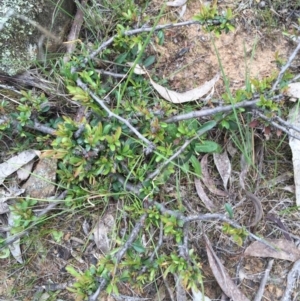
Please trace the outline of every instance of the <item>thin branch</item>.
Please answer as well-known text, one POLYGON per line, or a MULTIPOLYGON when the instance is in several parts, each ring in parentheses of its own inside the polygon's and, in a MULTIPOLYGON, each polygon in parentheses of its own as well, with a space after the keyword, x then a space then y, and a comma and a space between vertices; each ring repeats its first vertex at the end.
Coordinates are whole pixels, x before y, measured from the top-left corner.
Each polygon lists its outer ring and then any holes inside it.
MULTIPOLYGON (((148 260, 149 260, 149 263, 152 263, 154 259, 154 256, 157 255, 159 250, 163 243, 163 224, 161 220, 160 225, 159 239, 158 242, 154 250, 150 256, 148 260)), ((140 274, 141 274, 145 273, 148 268, 146 265, 144 265, 139 273, 140 274)))
POLYGON ((160 174, 163 169, 171 162, 181 154, 182 154, 184 150, 188 147, 191 142, 199 136, 197 136, 193 138, 186 141, 179 149, 179 150, 166 160, 153 172, 147 176, 146 181, 152 180, 159 174, 160 174))
POLYGON ((275 90, 277 86, 281 80, 283 76, 286 71, 290 66, 292 62, 295 58, 300 49, 300 39, 296 48, 290 56, 287 63, 282 67, 280 72, 275 83, 273 85, 271 91, 275 91, 275 90))
POLYGON ((284 120, 280 117, 276 115, 276 117, 275 115, 272 119, 276 120, 280 123, 284 125, 288 130, 290 129, 294 129, 293 130, 300 133, 300 128, 296 126, 295 125, 288 122, 284 120))
POLYGON ((288 136, 298 140, 300 140, 300 138, 290 133, 290 131, 289 131, 284 127, 273 121, 269 118, 265 116, 265 115, 258 111, 255 111, 256 114, 262 119, 268 122, 273 126, 278 129, 287 134, 288 136))
MULTIPOLYGON (((49 134, 53 136, 57 135, 56 134, 56 131, 53 129, 40 123, 36 120, 32 122, 34 123, 32 124, 26 124, 24 127, 36 130, 45 134, 49 134)), ((5 115, 0 115, 0 124, 4 123, 5 122, 10 122, 12 123, 14 127, 16 127, 20 126, 20 123, 12 118, 5 115)))
MULTIPOLYGON (((179 27, 192 25, 196 24, 200 24, 200 22, 198 21, 186 21, 184 22, 167 24, 163 25, 160 25, 156 26, 153 30, 153 27, 144 27, 136 29, 126 31, 121 35, 126 36, 130 36, 138 34, 145 32, 151 32, 152 30, 157 31, 164 29, 174 28, 179 27)), ((112 37, 100 45, 97 50, 96 50, 89 55, 84 61, 85 65, 90 59, 96 58, 95 57, 110 45, 112 44, 115 38, 119 36, 119 34, 117 34, 112 37)))
POLYGON ((244 101, 233 105, 221 106, 215 108, 209 109, 205 109, 198 111, 193 111, 189 113, 182 114, 171 117, 165 120, 164 122, 168 123, 177 122, 183 120, 191 119, 193 118, 197 118, 214 115, 218 113, 224 113, 229 112, 235 109, 246 107, 250 107, 256 105, 256 103, 260 101, 260 99, 254 99, 256 100, 248 101, 244 101))
POLYGON ((271 270, 274 262, 274 259, 270 259, 268 262, 268 264, 263 277, 261 281, 260 286, 253 301, 261 301, 263 297, 264 290, 271 270))
POLYGON ((96 71, 100 74, 111 76, 117 78, 123 78, 127 76, 127 74, 114 73, 109 71, 107 71, 100 69, 95 69, 95 71, 96 71))
MULTIPOLYGON (((138 221, 132 231, 128 239, 123 246, 117 253, 115 259, 116 257, 116 265, 118 265, 126 252, 135 240, 138 235, 140 231, 144 225, 147 215, 148 214, 143 214, 138 221)), ((101 278, 100 283, 95 293, 89 297, 88 301, 94 301, 98 300, 98 297, 103 289, 105 288, 108 283, 108 282, 107 278, 101 278)))
POLYGON ((269 243, 263 239, 253 234, 249 231, 247 231, 244 227, 240 225, 236 222, 230 219, 224 215, 215 213, 216 214, 205 214, 193 215, 185 216, 181 213, 180 212, 167 209, 163 204, 156 202, 154 202, 154 204, 162 213, 171 215, 182 221, 185 225, 185 223, 189 223, 193 221, 206 221, 217 220, 228 223, 229 224, 237 229, 244 229, 250 237, 270 247, 271 249, 276 250, 276 248, 274 247, 269 243))
POLYGON ((155 148, 154 144, 143 136, 138 130, 134 127, 124 118, 112 112, 105 104, 103 100, 102 100, 95 94, 79 79, 78 78, 76 82, 78 87, 80 87, 90 95, 107 113, 108 115, 108 119, 112 117, 117 119, 124 124, 134 133, 135 133, 138 138, 145 142, 147 146, 145 150, 145 154, 147 155, 151 153, 152 153, 155 148))
POLYGON ((68 36, 68 42, 64 42, 64 45, 66 45, 66 53, 63 59, 65 63, 69 61, 70 57, 70 56, 74 51, 76 47, 76 41, 78 38, 83 22, 83 7, 84 9, 87 2, 87 0, 82 0, 80 7, 77 3, 77 9, 76 14, 74 18, 72 26, 68 36))
MULTIPOLYGON (((16 241, 17 240, 27 234, 30 229, 34 227, 40 223, 39 219, 38 221, 33 222, 32 224, 27 227, 27 229, 8 238, 4 241, 2 247, 0 247, 0 250, 16 241)), ((41 217, 47 213, 54 208, 55 208, 58 203, 64 199, 67 193, 67 191, 63 191, 61 194, 54 198, 56 200, 50 199, 49 200, 51 203, 43 210, 36 216, 41 217)))
POLYGON ((282 301, 290 301, 291 299, 291 295, 297 281, 300 275, 300 260, 298 260, 294 263, 293 267, 290 271, 287 278, 287 283, 285 292, 281 300, 282 301))

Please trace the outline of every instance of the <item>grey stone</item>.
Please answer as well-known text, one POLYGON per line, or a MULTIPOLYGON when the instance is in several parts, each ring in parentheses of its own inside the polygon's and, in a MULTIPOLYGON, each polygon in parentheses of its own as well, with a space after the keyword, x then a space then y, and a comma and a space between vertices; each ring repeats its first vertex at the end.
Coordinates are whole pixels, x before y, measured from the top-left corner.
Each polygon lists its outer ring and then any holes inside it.
POLYGON ((22 72, 30 68, 37 60, 45 58, 44 53, 56 52, 62 41, 69 27, 75 11, 75 4, 73 0, 0 0, 0 28, 3 27, 0 32, 0 73, 12 76, 22 72), (44 33, 27 20, 36 22, 45 29, 56 37, 56 39, 51 39, 49 34, 44 33), (12 12, 11 16, 8 15, 12 12))

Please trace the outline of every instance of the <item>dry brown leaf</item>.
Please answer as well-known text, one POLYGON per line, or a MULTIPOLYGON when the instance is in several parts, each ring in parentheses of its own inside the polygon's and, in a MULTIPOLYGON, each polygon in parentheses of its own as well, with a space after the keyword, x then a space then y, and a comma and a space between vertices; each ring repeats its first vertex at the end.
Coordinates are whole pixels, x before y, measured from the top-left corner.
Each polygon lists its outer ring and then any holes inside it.
POLYGON ((230 140, 227 145, 226 147, 227 151, 230 155, 232 157, 234 157, 235 153, 236 155, 237 150, 233 145, 232 141, 230 140))
POLYGON ((167 2, 166 5, 169 6, 178 7, 183 5, 188 1, 186 0, 176 0, 172 2, 167 2))
POLYGON ((102 218, 96 225, 94 229, 94 240, 98 249, 101 250, 105 255, 110 249, 111 245, 111 241, 109 237, 114 227, 115 221, 114 217, 110 214, 105 214, 102 218))
POLYGON ((17 174, 18 178, 20 181, 24 181, 30 176, 34 163, 35 163, 34 160, 31 160, 31 161, 24 165, 21 169, 17 170, 17 174))
POLYGON ((209 190, 211 192, 219 196, 226 197, 228 194, 224 191, 221 190, 217 188, 213 180, 210 176, 208 170, 208 154, 204 155, 201 161, 202 176, 202 180, 205 185, 209 190))
POLYGON ((150 78, 150 81, 155 90, 165 99, 173 103, 182 103, 196 100, 200 98, 210 92, 210 90, 214 87, 215 83, 219 80, 220 76, 218 72, 214 78, 207 82, 197 88, 188 91, 183 93, 179 93, 168 89, 156 83, 150 78))
POLYGON ((286 260, 294 262, 299 259, 300 259, 300 250, 296 247, 294 243, 285 239, 266 239, 266 241, 277 249, 278 247, 278 251, 274 250, 263 243, 258 241, 253 242, 250 246, 248 246, 244 253, 244 255, 248 256, 261 257, 270 257, 278 259, 286 260))
POLYGON ((1 164, 0 165, 0 184, 2 184, 6 177, 7 177, 18 170, 20 168, 26 164, 37 156, 40 156, 40 152, 35 150, 26 150, 11 158, 5 162, 1 164))
POLYGON ((228 181, 231 175, 231 163, 228 156, 226 149, 224 152, 220 154, 216 153, 213 154, 214 162, 221 177, 223 181, 224 188, 227 190, 227 187, 228 181))
POLYGON ((16 197, 24 193, 25 189, 20 189, 16 187, 13 187, 8 190, 10 191, 3 190, 5 189, 0 189, 0 214, 3 214, 9 212, 9 206, 5 202, 16 197))
POLYGON ((216 211, 216 207, 206 194, 202 186, 202 185, 201 181, 197 178, 196 177, 194 181, 196 189, 196 190, 199 197, 202 201, 207 209, 211 212, 216 211))
POLYGON ((216 280, 223 291, 226 295, 234 301, 250 301, 239 289, 235 283, 233 282, 225 268, 222 264, 219 259, 216 255, 206 235, 204 235, 204 236, 206 242, 206 246, 207 254, 210 266, 216 280))

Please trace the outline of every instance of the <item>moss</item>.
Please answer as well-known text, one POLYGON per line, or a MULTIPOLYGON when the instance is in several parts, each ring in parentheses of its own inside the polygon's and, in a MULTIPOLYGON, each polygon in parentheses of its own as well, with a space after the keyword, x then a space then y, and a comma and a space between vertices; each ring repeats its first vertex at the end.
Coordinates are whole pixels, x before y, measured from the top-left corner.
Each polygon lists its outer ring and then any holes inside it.
MULTIPOLYGON (((38 55, 38 41, 40 40, 42 33, 32 25, 24 21, 17 18, 13 15, 6 23, 2 31, 0 31, 0 72, 10 75, 14 75, 30 68, 37 59, 38 55)), ((23 15, 31 20, 36 21, 41 25, 58 36, 63 33, 62 28, 66 26, 69 23, 71 14, 74 12, 74 4, 73 0, 6 0, 0 0, 0 20, 3 18, 9 9, 13 9, 16 14, 23 15)))

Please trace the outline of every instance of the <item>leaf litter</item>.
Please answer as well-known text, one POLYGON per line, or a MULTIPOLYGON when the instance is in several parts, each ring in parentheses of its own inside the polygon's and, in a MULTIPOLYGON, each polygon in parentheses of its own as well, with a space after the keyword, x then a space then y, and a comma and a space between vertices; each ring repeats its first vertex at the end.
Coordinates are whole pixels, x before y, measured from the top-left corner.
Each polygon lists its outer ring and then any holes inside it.
POLYGON ((226 149, 223 153, 215 153, 213 154, 214 162, 221 177, 223 181, 224 188, 227 190, 227 185, 231 175, 231 163, 228 156, 226 149))
POLYGON ((240 290, 237 286, 232 280, 221 261, 220 260, 215 253, 213 249, 209 240, 205 234, 204 236, 206 245, 206 249, 210 267, 211 267, 212 272, 214 275, 216 280, 224 293, 230 298, 234 301, 250 301, 240 290))
POLYGON ((38 156, 39 157, 40 156, 40 152, 36 150, 26 150, 13 157, 9 159, 5 162, 1 164, 0 165, 0 184, 2 184, 5 179, 12 174, 18 170, 36 157, 38 156))
POLYGON ((208 170, 208 154, 207 154, 202 157, 201 162, 202 176, 202 180, 203 182, 210 192, 214 194, 219 196, 226 197, 228 196, 228 193, 224 191, 217 188, 215 183, 213 179, 211 177, 208 170))
POLYGON ((244 253, 245 256, 266 257, 270 257, 278 259, 291 261, 294 262, 300 259, 300 251, 293 242, 285 239, 267 239, 265 240, 273 246, 274 246, 276 250, 275 250, 264 244, 258 241, 256 241, 250 244, 247 248, 244 253))

